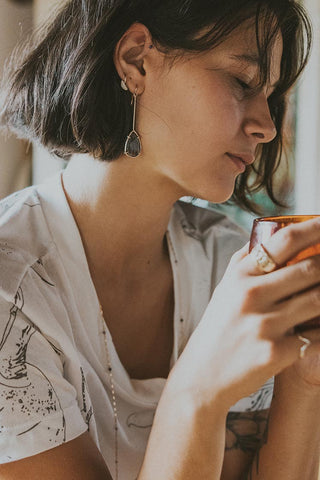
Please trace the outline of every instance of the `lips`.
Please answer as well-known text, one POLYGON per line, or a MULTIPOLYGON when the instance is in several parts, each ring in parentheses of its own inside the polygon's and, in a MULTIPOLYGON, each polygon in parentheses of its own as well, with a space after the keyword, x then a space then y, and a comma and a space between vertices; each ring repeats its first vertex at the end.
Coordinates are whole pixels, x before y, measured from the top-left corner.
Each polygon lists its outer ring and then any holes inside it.
POLYGON ((245 170, 247 165, 244 162, 240 157, 232 155, 233 154, 227 153, 226 155, 238 169, 239 173, 243 173, 245 170))
POLYGON ((241 161, 246 165, 250 165, 254 162, 255 158, 255 156, 251 154, 243 153, 234 153, 228 152, 227 155, 232 158, 232 157, 241 161))

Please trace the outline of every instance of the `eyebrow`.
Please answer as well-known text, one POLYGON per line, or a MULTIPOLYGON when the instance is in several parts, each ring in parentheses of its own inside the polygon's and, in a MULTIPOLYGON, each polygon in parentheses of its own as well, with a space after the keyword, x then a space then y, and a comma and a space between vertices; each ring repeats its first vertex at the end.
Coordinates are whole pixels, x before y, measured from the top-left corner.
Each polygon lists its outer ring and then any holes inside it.
MULTIPOLYGON (((234 60, 248 63, 251 65, 255 66, 259 65, 260 61, 260 59, 258 55, 254 53, 250 54, 251 53, 247 54, 235 54, 229 55, 229 59, 230 58, 234 60)), ((275 89, 280 81, 276 81, 273 85, 270 85, 271 88, 275 89)))
POLYGON ((255 65, 259 64, 259 57, 258 55, 253 53, 254 54, 235 54, 228 56, 232 59, 239 61, 244 61, 253 65, 255 65))

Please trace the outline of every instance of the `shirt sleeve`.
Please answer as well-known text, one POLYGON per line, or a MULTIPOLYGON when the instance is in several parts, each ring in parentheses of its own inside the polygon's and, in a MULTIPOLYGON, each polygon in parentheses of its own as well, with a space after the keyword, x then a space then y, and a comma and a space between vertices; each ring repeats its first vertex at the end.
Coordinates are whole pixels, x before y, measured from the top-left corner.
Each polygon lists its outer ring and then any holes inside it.
POLYGON ((62 352, 41 334, 40 330, 23 314, 19 307, 0 298, 0 463, 6 463, 34 455, 62 444, 75 438, 87 430, 87 425, 82 416, 77 400, 77 392, 73 385, 64 378, 64 357, 62 352))

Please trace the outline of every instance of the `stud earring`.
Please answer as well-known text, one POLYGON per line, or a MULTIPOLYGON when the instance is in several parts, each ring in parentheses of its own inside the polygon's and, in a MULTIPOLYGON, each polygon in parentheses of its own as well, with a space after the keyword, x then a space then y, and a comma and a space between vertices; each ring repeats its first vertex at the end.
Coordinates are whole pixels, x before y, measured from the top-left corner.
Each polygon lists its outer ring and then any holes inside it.
POLYGON ((127 80, 126 75, 124 81, 122 78, 121 82, 121 86, 123 90, 128 91, 128 88, 126 84, 127 80))
POLYGON ((131 106, 133 103, 133 126, 132 130, 128 136, 125 143, 124 151, 125 155, 129 157, 134 158, 140 155, 141 151, 141 141, 139 135, 136 131, 135 129, 136 117, 137 95, 137 88, 136 88, 134 93, 132 96, 131 106))

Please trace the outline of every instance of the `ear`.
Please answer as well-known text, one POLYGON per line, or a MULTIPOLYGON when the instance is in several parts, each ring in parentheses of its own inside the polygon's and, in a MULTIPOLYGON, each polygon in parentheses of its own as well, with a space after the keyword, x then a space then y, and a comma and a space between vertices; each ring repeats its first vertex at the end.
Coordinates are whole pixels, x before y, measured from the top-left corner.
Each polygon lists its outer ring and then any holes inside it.
POLYGON ((115 49, 113 58, 116 69, 119 75, 119 82, 126 77, 129 90, 134 93, 137 87, 138 96, 142 94, 145 86, 144 77, 146 74, 145 68, 146 56, 151 54, 152 37, 147 27, 140 23, 133 23, 119 41, 115 49))

